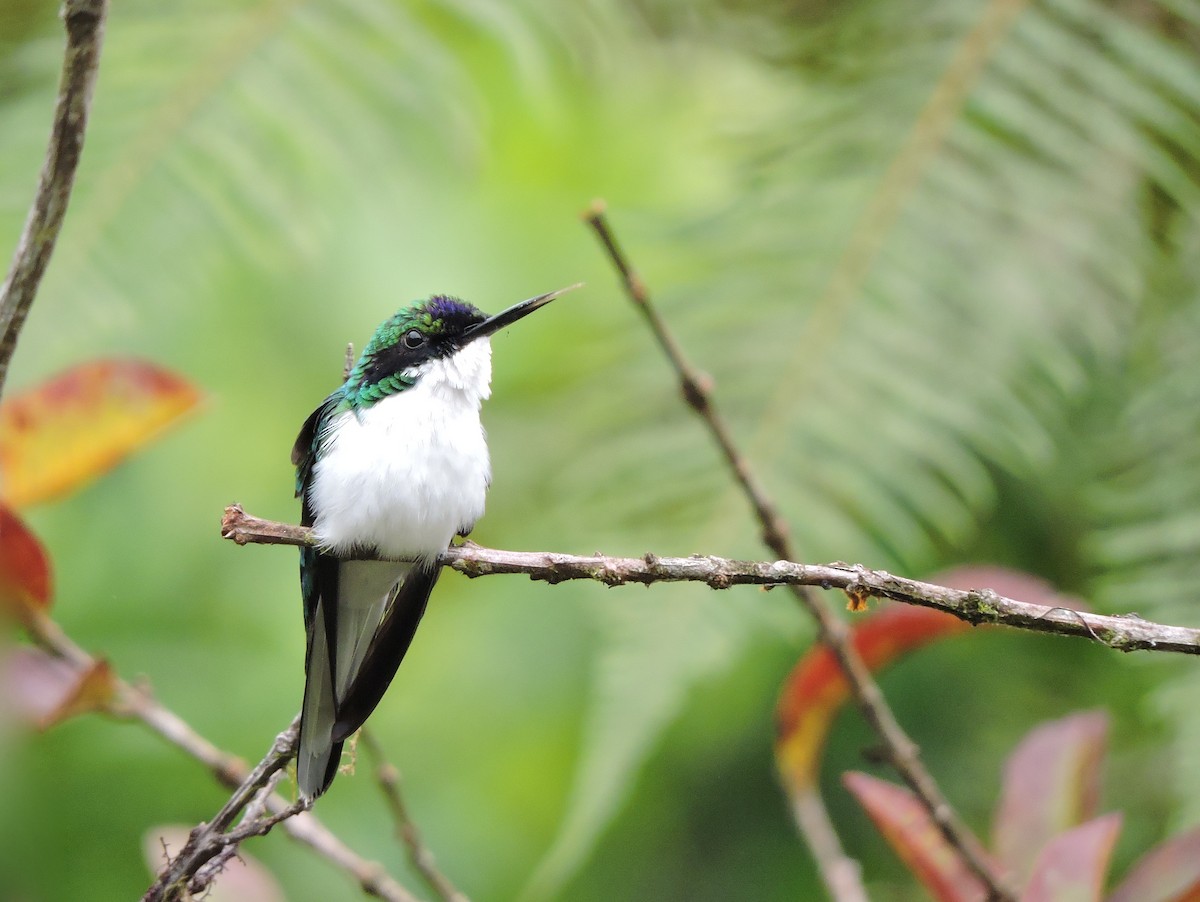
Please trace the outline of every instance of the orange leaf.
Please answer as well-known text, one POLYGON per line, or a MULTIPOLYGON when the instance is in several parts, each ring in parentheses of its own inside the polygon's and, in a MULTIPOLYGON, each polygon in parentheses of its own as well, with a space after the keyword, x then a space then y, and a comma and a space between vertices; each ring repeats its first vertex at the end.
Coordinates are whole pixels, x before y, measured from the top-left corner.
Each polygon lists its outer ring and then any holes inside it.
MULTIPOLYGON (((793 791, 810 786, 816 781, 819 771, 819 757, 832 720, 849 695, 848 685, 832 653, 824 645, 815 645, 801 660, 786 679, 776 708, 777 732, 775 751, 777 766, 786 785, 793 791)), ((879 609, 876 613, 860 620, 851 630, 852 643, 871 671, 878 671, 904 654, 944 636, 959 633, 969 628, 968 624, 942 611, 901 604, 894 604, 879 609)))
POLYGON ((46 609, 49 605, 52 593, 52 580, 49 560, 40 542, 13 511, 0 503, 0 608, 4 608, 21 620, 23 611, 29 608, 46 609))
POLYGON ((10 506, 19 507, 59 496, 82 486, 121 461, 197 405, 201 394, 184 379, 155 365, 135 360, 99 360, 77 366, 0 404, 0 495, 10 506))
POLYGON ((843 775, 843 783, 857 799, 888 842, 933 898, 939 902, 981 902, 986 896, 985 886, 970 872, 960 854, 950 847, 922 803, 909 790, 863 773, 848 772, 843 775))
POLYGON ((105 660, 95 660, 85 669, 33 647, 23 647, 13 650, 6 662, 8 672, 5 684, 12 705, 35 729, 44 730, 76 715, 106 709, 115 696, 117 685, 115 674, 105 660))

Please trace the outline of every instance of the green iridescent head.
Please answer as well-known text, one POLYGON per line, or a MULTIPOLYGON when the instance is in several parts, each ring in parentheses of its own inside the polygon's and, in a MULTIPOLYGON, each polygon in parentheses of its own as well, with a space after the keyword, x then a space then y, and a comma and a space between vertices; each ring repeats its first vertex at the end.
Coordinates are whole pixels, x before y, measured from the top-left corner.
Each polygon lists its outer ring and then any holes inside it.
POLYGON ((525 300, 489 318, 476 307, 455 297, 436 295, 403 308, 379 326, 347 379, 344 389, 347 402, 354 406, 366 406, 415 384, 419 367, 428 360, 449 357, 471 342, 488 336, 545 305, 571 287, 525 300))

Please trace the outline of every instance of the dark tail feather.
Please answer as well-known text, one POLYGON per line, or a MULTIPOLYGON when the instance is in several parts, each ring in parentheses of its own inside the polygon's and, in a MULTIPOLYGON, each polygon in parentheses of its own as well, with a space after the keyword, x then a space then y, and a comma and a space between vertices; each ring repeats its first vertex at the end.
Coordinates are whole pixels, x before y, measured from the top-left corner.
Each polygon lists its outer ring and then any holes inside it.
POLYGON ((330 658, 326 618, 322 609, 323 605, 319 604, 309 624, 306 664, 306 679, 297 752, 297 780, 302 797, 312 799, 324 793, 334 779, 340 762, 342 742, 333 738, 337 718, 334 694, 332 664, 330 658))
POLYGON ((440 573, 440 565, 416 564, 400 585, 379 629, 366 652, 361 667, 348 688, 337 712, 337 721, 333 726, 331 740, 339 745, 365 722, 385 693, 410 645, 425 610, 428 599, 440 573))

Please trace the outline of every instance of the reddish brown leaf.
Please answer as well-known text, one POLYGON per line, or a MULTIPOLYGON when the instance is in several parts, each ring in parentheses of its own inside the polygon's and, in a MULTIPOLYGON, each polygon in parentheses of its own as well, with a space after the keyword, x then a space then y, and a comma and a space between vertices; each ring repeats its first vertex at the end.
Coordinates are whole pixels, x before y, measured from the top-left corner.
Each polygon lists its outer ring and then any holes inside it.
POLYGON ((1176 836, 1157 846, 1139 859, 1119 886, 1108 898, 1106 902, 1200 902, 1200 826, 1176 836))
POLYGON ((1077 713, 1039 726, 1026 735, 1005 764, 1002 794, 994 827, 994 850, 1002 862, 1022 879, 1028 876, 1038 855, 1051 838, 1095 815, 1097 811, 1102 766, 1108 726, 1107 716, 1101 711, 1077 713))
POLYGON ((1110 857, 1121 823, 1120 813, 1110 813, 1061 834, 1050 841, 1038 858, 1027 888, 1020 902, 1100 902, 1110 857))
MULTIPOLYGON (((776 708, 777 734, 775 749, 777 767, 786 785, 793 790, 809 787, 817 779, 821 752, 832 720, 848 696, 848 685, 831 652, 823 645, 813 647, 800 661, 786 679, 776 708)), ((858 621, 851 631, 852 643, 872 671, 878 671, 904 654, 944 636, 959 633, 969 628, 967 624, 944 612, 902 604, 891 604, 858 621)))
POLYGON ((36 648, 23 647, 12 650, 5 663, 8 672, 5 684, 11 706, 24 720, 37 729, 44 730, 76 715, 105 709, 114 697, 117 685, 115 676, 107 662, 102 660, 93 661, 90 667, 82 669, 36 648))
POLYGON ((844 784, 858 800, 881 833, 914 875, 937 902, 973 902, 986 898, 986 889, 968 869, 960 856, 948 844, 922 804, 909 790, 863 773, 847 772, 842 778, 844 784))
POLYGON ((200 398, 198 391, 181 378, 151 363, 127 360, 100 360, 79 365, 38 386, 6 399, 0 406, 0 495, 11 506, 20 507, 71 492, 112 467, 196 406, 200 398))
MULTIPOLYGON (((239 848, 238 854, 227 862, 202 898, 207 902, 285 902, 285 895, 277 880, 267 867, 239 848)), ((143 855, 152 875, 156 875, 167 861, 169 855, 178 855, 188 840, 190 828, 179 825, 164 825, 148 830, 142 839, 143 855)))
POLYGON ((28 608, 47 609, 52 595, 52 578, 49 560, 40 542, 13 511, 0 503, 0 607, 20 620, 24 619, 23 614, 28 608))

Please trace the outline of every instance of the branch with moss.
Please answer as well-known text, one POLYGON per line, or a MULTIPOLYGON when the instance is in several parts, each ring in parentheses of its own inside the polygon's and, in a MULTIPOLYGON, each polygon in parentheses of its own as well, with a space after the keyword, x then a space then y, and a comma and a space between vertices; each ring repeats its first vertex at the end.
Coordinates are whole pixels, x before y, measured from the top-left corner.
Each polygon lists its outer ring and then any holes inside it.
MULTIPOLYGON (((449 548, 441 557, 442 566, 472 578, 501 575, 526 575, 529 579, 553 584, 587 579, 612 587, 630 584, 650 585, 663 582, 697 582, 719 591, 742 585, 765 587, 796 586, 843 591, 858 599, 880 598, 942 610, 974 625, 995 624, 1036 632, 1085 638, 1119 651, 1152 651, 1200 655, 1200 629, 1160 624, 1132 615, 1114 616, 1036 604, 1006 597, 986 588, 960 590, 846 563, 809 564, 786 561, 741 561, 709 555, 670 557, 648 553, 639 558, 493 549, 467 542, 449 548)), ((224 510, 221 535, 239 545, 256 544, 298 546, 315 545, 311 528, 257 518, 235 503, 224 510)))

